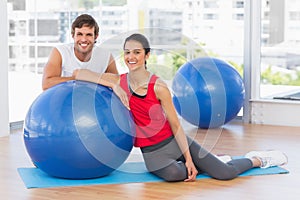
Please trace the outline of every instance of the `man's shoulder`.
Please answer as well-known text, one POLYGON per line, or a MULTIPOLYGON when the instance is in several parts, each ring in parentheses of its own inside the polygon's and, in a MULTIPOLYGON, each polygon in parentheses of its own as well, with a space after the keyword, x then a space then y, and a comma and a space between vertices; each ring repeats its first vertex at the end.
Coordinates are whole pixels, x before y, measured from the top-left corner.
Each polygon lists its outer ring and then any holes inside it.
POLYGON ((62 52, 63 51, 68 51, 72 50, 73 46, 73 44, 71 43, 68 43, 64 44, 60 44, 55 47, 59 50, 58 51, 62 52))
POLYGON ((64 44, 59 44, 55 46, 57 47, 68 48, 73 47, 73 43, 62 43, 64 44))
POLYGON ((94 51, 103 53, 108 54, 110 54, 111 53, 109 49, 103 46, 99 45, 94 45, 93 50, 94 51))

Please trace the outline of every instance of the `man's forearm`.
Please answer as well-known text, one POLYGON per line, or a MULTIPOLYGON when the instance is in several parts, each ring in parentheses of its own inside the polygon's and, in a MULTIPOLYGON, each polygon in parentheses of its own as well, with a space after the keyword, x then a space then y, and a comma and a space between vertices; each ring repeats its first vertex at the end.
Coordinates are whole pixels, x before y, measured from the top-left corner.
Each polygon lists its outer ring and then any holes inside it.
POLYGON ((42 89, 45 90, 58 84, 64 82, 71 80, 73 80, 76 78, 72 76, 73 77, 53 77, 45 79, 43 79, 42 85, 42 89))
POLYGON ((115 85, 118 84, 119 80, 119 75, 110 73, 101 73, 103 74, 93 72, 89 70, 86 70, 82 69, 84 70, 79 70, 74 74, 76 74, 75 79, 77 80, 81 80, 95 83, 112 88, 114 88, 115 85))

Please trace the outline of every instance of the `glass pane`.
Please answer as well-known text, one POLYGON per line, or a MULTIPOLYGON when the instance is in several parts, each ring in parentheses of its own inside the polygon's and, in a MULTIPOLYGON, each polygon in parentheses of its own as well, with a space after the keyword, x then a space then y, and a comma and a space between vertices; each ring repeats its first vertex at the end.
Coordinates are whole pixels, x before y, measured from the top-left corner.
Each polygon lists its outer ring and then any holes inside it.
POLYGON ((204 54, 225 60, 233 64, 241 75, 243 74, 243 62, 244 0, 236 0, 227 1, 219 0, 165 0, 162 4, 160 0, 69 0, 65 1, 57 0, 46 1, 42 0, 8 0, 9 36, 9 64, 10 122, 23 120, 29 107, 34 99, 41 93, 41 81, 43 69, 52 48, 59 44, 72 42, 70 31, 71 24, 78 15, 84 13, 92 14, 100 26, 100 34, 95 45, 105 45, 110 48, 117 62, 117 66, 120 72, 125 72, 126 68, 122 62, 122 45, 124 37, 128 32, 142 31, 148 34, 153 50, 151 59, 148 64, 150 70, 158 74, 170 83, 177 69, 188 60, 198 57, 204 54))
POLYGON ((22 121, 25 117, 28 109, 34 100, 42 91, 41 84, 43 69, 48 59, 51 49, 58 44, 71 41, 70 29, 70 25, 77 15, 84 12, 89 12, 94 15, 98 20, 100 15, 97 9, 99 9, 99 1, 80 0, 76 1, 65 1, 55 0, 46 2, 42 0, 8 0, 9 39, 9 107, 9 112, 10 122, 22 121))
POLYGON ((300 92, 300 15, 300 2, 296 0, 262 0, 261 31, 261 77, 260 96, 263 98, 288 99, 300 99, 300 94, 296 94, 300 92))

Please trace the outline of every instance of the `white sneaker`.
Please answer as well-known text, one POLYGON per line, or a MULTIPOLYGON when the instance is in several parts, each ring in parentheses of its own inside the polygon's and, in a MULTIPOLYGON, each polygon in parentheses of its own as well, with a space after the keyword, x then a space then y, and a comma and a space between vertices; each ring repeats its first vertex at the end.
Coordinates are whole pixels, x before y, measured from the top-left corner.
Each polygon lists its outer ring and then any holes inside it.
POLYGON ((258 158, 261 162, 261 168, 266 168, 274 166, 280 166, 286 164, 287 164, 288 160, 287 156, 282 152, 280 151, 274 150, 271 150, 267 151, 252 151, 246 154, 245 157, 248 158, 258 158))
POLYGON ((231 156, 227 155, 216 155, 217 158, 223 162, 226 163, 232 160, 231 156))

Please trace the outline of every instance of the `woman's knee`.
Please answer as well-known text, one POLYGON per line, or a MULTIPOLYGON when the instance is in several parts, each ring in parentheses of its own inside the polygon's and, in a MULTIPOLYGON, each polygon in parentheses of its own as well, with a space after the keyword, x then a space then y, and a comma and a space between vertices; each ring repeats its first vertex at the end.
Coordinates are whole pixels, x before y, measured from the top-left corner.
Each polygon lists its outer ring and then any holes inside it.
POLYGON ((226 171, 225 169, 223 170, 218 172, 211 175, 214 179, 221 180, 231 180, 237 177, 238 175, 234 169, 230 168, 229 167, 226 171))
POLYGON ((187 177, 187 171, 185 166, 183 163, 179 163, 179 164, 167 166, 167 167, 157 170, 153 172, 152 173, 164 179, 165 181, 170 182, 182 181, 186 179, 187 177))
POLYGON ((165 181, 170 182, 176 182, 185 180, 187 177, 185 176, 187 175, 179 172, 169 172, 171 171, 168 172, 161 176, 161 179, 162 177, 165 181))

